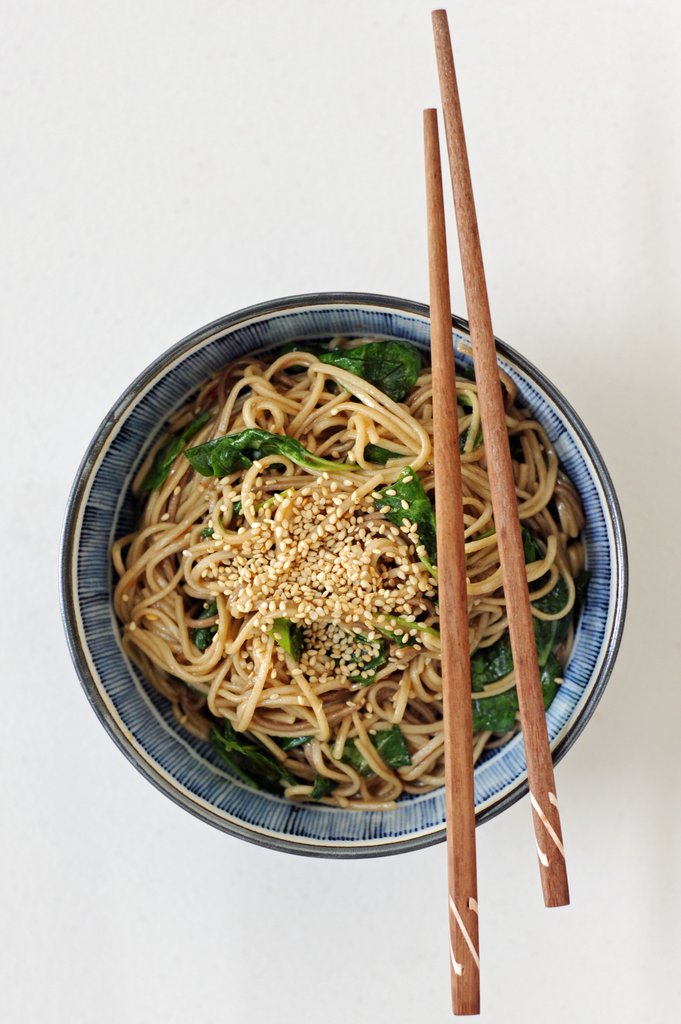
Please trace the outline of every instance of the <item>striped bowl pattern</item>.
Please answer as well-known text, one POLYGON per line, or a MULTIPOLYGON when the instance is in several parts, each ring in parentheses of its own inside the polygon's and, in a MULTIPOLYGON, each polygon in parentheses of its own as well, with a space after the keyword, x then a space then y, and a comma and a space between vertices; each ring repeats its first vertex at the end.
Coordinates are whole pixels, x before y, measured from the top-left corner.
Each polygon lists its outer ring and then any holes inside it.
MULTIPOLYGON (((373 295, 331 292, 277 300, 236 312, 192 334, 165 353, 139 376, 107 415, 85 454, 69 499, 62 541, 61 594, 63 619, 74 664, 92 706, 121 750, 150 781, 184 808, 229 833, 275 849, 324 856, 375 856, 422 847, 444 839, 444 790, 401 799, 396 810, 355 812, 311 804, 303 805, 254 791, 230 776, 208 746, 181 730, 166 704, 123 653, 112 607, 111 541, 134 528, 136 510, 129 483, 167 419, 207 377, 240 354, 274 348, 290 340, 327 338, 333 335, 405 338, 427 351, 429 343, 428 308, 405 300, 373 295)), ((607 470, 583 423, 552 384, 520 355, 499 342, 500 366, 516 380, 521 396, 554 443, 562 464, 581 494, 586 516, 585 544, 591 579, 565 680, 546 715, 555 761, 566 752, 592 713, 610 675, 623 627, 627 587, 626 549, 620 509, 607 470)), ((519 735, 475 767, 476 818, 481 822, 502 811, 527 791, 523 737, 519 735)), ((466 322, 453 318, 453 343, 468 341, 466 322)), ((457 351, 458 363, 470 363, 469 357, 457 351)))

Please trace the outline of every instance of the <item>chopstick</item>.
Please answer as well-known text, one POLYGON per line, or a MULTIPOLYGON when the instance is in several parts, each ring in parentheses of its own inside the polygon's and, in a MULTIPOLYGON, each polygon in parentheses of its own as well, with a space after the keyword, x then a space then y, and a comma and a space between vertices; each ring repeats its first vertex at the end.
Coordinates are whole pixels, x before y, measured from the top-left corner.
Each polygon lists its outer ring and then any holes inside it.
POLYGON ((468 608, 463 521, 462 516, 463 494, 457 423, 456 383, 452 335, 452 325, 437 112, 433 109, 423 111, 428 233, 435 486, 437 513, 437 551, 445 758, 446 803, 452 1009, 457 1016, 480 1013, 477 886, 473 776, 472 716, 468 608))
POLYGON ((515 675, 526 755, 529 787, 540 872, 545 905, 551 907, 569 904, 568 883, 559 812, 540 681, 511 458, 470 173, 447 16, 443 9, 432 13, 434 35, 464 283, 491 494, 504 586, 515 675))

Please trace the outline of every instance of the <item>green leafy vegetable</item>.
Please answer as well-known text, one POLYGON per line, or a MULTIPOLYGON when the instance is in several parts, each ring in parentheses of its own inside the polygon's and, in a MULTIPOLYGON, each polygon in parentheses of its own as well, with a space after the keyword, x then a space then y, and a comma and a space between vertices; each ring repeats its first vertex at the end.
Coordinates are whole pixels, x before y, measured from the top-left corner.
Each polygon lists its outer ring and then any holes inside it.
POLYGON ((380 499, 376 503, 378 508, 388 507, 389 511, 385 513, 386 519, 401 527, 405 519, 417 525, 419 541, 425 549, 429 563, 435 563, 437 557, 435 512, 432 502, 426 493, 416 472, 407 466, 401 472, 397 480, 379 491, 380 499), (407 509, 402 505, 403 501, 407 504, 407 509))
POLYGON ((210 527, 205 527, 201 532, 200 537, 203 539, 213 536, 214 530, 210 527))
POLYGON ((371 739, 382 759, 392 769, 411 764, 411 760, 404 735, 399 727, 395 725, 391 728, 379 730, 371 739))
POLYGON ((251 466, 256 459, 272 454, 281 455, 297 465, 313 472, 346 472, 356 470, 356 465, 338 461, 333 461, 318 457, 308 452, 300 442, 285 435, 274 434, 257 428, 248 428, 240 432, 216 438, 204 444, 186 450, 185 455, 192 466, 200 475, 222 477, 251 466))
POLYGON ((160 489, 167 477, 175 460, 181 453, 189 442, 211 418, 212 412, 206 411, 199 416, 180 433, 169 435, 156 452, 150 468, 141 486, 142 493, 160 489))
POLYGON ((523 545, 525 563, 529 564, 543 558, 543 553, 533 535, 527 527, 521 523, 521 533, 523 545))
MULTIPOLYGON (((473 408, 473 403, 468 394, 457 392, 457 402, 462 408, 472 410, 473 408)), ((464 452, 470 431, 470 427, 459 436, 459 446, 460 452, 464 452)), ((483 444, 483 435, 481 426, 480 425, 473 445, 474 450, 478 448, 483 444)))
POLYGON ((361 776, 369 776, 373 774, 373 770, 369 764, 360 752, 357 747, 354 739, 348 739, 345 744, 342 756, 341 761, 349 765, 357 771, 361 776))
POLYGON ((265 748, 250 733, 240 733, 236 731, 229 720, 224 719, 221 729, 215 725, 211 731, 211 743, 214 749, 241 781, 255 789, 261 789, 274 793, 281 793, 282 783, 293 784, 297 781, 284 765, 265 748))
POLYGON ((315 738, 311 735, 304 735, 306 736, 288 737, 277 737, 276 741, 283 751, 288 751, 304 745, 315 738))
MULTIPOLYGON (((201 651, 205 651, 211 644, 214 635, 218 629, 217 623, 211 626, 191 628, 189 634, 192 641, 201 651)), ((217 602, 214 600, 204 607, 196 617, 198 619, 204 619, 211 618, 217 615, 217 602)))
MULTIPOLYGON (((346 656, 342 660, 346 666, 355 666, 356 670, 351 669, 348 673, 348 678, 358 682, 363 686, 369 686, 375 679, 377 670, 387 663, 388 657, 387 644, 385 639, 370 641, 366 635, 353 631, 347 631, 355 645, 350 658, 346 656)), ((338 662, 342 659, 333 658, 333 660, 338 662)))
MULTIPOLYGON (((370 739, 383 761, 390 767, 395 768, 412 763, 403 733, 397 725, 387 729, 380 730, 374 735, 370 735, 370 739)), ((346 741, 341 761, 351 766, 362 776, 369 776, 373 774, 372 768, 358 749, 354 738, 346 741)))
MULTIPOLYGON (((493 697, 473 699, 473 731, 506 732, 513 727, 519 706, 516 686, 493 697)), ((549 707, 556 693, 558 686, 556 680, 562 673, 561 665, 554 655, 550 655, 540 674, 545 709, 549 707)))
POLYGON ((282 648, 285 652, 293 657, 295 661, 299 661, 305 648, 305 640, 303 628, 299 625, 286 618, 278 618, 274 620, 272 629, 269 634, 274 637, 278 646, 282 648))
POLYGON ((315 777, 313 788, 310 794, 310 798, 317 801, 330 794, 331 791, 335 788, 336 784, 332 779, 318 773, 315 777))
POLYGON ((476 650, 471 657, 471 680, 473 692, 481 691, 487 684, 497 681, 512 671, 513 667, 510 638, 507 630, 494 644, 476 650))
POLYGON ((351 348, 337 348, 319 354, 320 361, 326 364, 333 365, 357 375, 382 391, 395 402, 401 402, 418 379, 422 364, 421 355, 416 347, 405 341, 389 340, 381 342, 371 342, 351 348))
POLYGON ((389 461, 393 459, 404 458, 404 454, 391 451, 380 446, 372 444, 367 444, 364 449, 364 459, 368 462, 379 465, 384 465, 389 461))
POLYGON ((424 623, 419 622, 400 617, 392 616, 388 618, 389 626, 384 624, 374 623, 376 630, 380 632, 386 637, 400 646, 410 646, 417 642, 420 637, 411 635, 410 630, 415 629, 420 633, 428 634, 435 637, 439 636, 439 631, 424 623), (400 629, 399 633, 394 630, 400 629))

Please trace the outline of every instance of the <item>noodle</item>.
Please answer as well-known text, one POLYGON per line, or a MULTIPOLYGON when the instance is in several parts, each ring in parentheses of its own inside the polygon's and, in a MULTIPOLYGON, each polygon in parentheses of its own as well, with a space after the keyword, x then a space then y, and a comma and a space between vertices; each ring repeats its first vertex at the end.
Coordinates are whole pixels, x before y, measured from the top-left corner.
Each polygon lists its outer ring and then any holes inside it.
MULTIPOLYGON (((118 578, 114 599, 124 647, 153 686, 169 700, 179 723, 199 738, 231 737, 221 751, 239 778, 253 785, 244 765, 245 756, 282 777, 270 789, 292 799, 319 799, 332 806, 365 809, 392 807, 402 793, 422 793, 444 784, 443 738, 436 571, 426 553, 421 526, 401 488, 420 486, 433 499, 431 373, 424 367, 401 403, 394 401, 372 382, 309 351, 294 351, 273 358, 250 356, 232 362, 171 419, 173 437, 191 437, 190 447, 250 429, 297 439, 312 459, 330 461, 330 469, 314 469, 281 451, 253 455, 224 475, 199 475, 179 449, 169 449, 167 475, 147 495, 137 531, 116 541, 112 555, 118 578), (387 462, 371 461, 372 445, 389 451, 387 462)), ((581 504, 542 427, 516 402, 514 385, 503 377, 520 516, 531 547, 527 567, 537 629, 548 635, 546 656, 564 663, 572 640, 571 614, 578 597, 575 581, 584 565, 581 504), (557 609, 549 601, 558 591, 565 597, 557 609)), ((479 660, 505 650, 507 620, 475 382, 460 376, 457 381, 471 653, 479 660)), ((512 663, 482 683, 473 694, 482 724, 474 736, 474 758, 508 740, 518 726, 512 704, 508 722, 496 729, 485 709, 497 708, 499 695, 515 693, 512 663)), ((148 455, 132 486, 139 494, 165 452, 160 444, 148 455)), ((349 342, 350 350, 372 339, 349 342)), ((335 339, 331 351, 349 343, 335 339)))

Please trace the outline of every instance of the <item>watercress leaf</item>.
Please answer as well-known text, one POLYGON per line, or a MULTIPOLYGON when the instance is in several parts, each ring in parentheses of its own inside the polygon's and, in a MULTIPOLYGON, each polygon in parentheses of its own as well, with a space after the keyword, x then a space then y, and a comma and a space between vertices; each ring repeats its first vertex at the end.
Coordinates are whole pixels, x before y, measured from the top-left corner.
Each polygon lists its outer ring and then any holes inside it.
POLYGON ((167 478, 174 462, 184 449, 186 445, 210 419, 213 414, 209 411, 205 411, 179 433, 169 435, 156 452, 150 468, 141 486, 141 492, 147 492, 159 489, 167 478))
POLYGON ((247 428, 240 432, 216 438, 204 444, 186 450, 184 454, 194 469, 202 475, 223 477, 250 466, 256 458, 274 454, 288 458, 291 462, 313 472, 347 472, 359 469, 356 465, 337 460, 329 460, 313 455, 297 440, 284 435, 275 434, 256 428, 247 428))
POLYGON ((310 798, 317 801, 330 794, 336 785, 335 781, 318 773, 315 777, 313 787, 310 794, 310 798))
POLYGON ((371 738, 373 744, 386 765, 392 768, 396 768, 411 764, 411 760, 404 735, 399 727, 396 725, 391 728, 378 730, 371 738))
MULTIPOLYGON (((211 645, 214 634, 217 632, 218 626, 214 624, 206 627, 197 627, 189 629, 189 634, 192 641, 201 651, 204 651, 211 645)), ((196 619, 202 619, 211 618, 217 615, 217 603, 214 599, 195 616, 196 619)))
POLYGON ((274 637, 277 644, 287 653, 293 657, 295 661, 299 661, 305 648, 305 640, 303 628, 299 625, 286 618, 278 618, 274 620, 270 635, 274 637))
POLYGON ((397 340, 389 340, 381 342, 371 342, 351 348, 336 348, 318 355, 321 362, 338 367, 355 374, 381 390, 395 402, 401 402, 418 379, 422 364, 421 356, 419 350, 408 342, 397 340))
POLYGON ((419 541, 424 546, 430 563, 435 563, 437 555, 435 510, 429 497, 426 493, 416 472, 407 466, 401 472, 397 481, 379 490, 380 498, 376 503, 378 508, 388 507, 389 511, 384 513, 386 518, 401 527, 405 519, 417 525, 419 541), (403 500, 407 505, 407 509, 402 504, 403 500))

